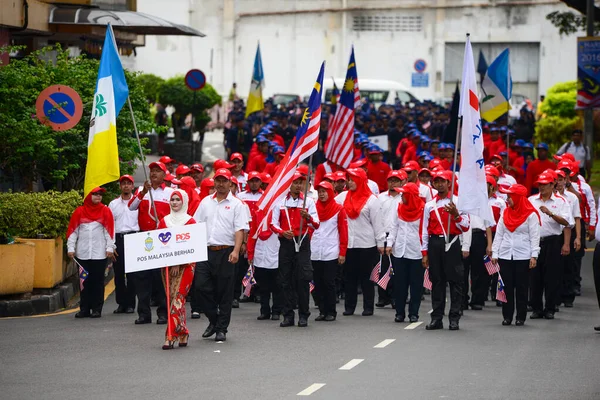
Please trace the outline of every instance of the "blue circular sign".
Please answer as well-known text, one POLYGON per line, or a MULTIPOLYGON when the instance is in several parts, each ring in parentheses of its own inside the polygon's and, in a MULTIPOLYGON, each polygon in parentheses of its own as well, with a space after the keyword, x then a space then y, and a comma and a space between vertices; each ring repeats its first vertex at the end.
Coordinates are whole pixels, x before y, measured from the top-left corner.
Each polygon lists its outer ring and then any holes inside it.
POLYGON ((81 99, 77 92, 68 86, 60 85, 52 85, 41 92, 36 101, 36 111, 38 119, 44 124, 57 131, 67 130, 73 127, 80 121, 83 111, 83 107, 81 99))
POLYGON ((186 86, 190 89, 194 91, 200 90, 204 87, 206 83, 206 79, 205 75, 201 70, 197 69, 192 69, 186 74, 185 79, 186 86))
POLYGON ((422 59, 419 59, 415 61, 414 66, 415 71, 419 73, 423 73, 426 69, 427 65, 426 61, 422 59))

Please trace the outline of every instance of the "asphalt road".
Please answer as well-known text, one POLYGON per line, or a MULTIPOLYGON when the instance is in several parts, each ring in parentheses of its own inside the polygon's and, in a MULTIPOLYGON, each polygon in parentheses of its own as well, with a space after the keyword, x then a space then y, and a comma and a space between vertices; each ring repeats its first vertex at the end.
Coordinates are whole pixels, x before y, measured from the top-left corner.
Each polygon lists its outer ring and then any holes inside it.
POLYGON ((600 317, 591 278, 591 253, 587 253, 584 263, 583 297, 577 297, 574 309, 561 309, 554 320, 527 320, 525 327, 502 327, 500 309, 491 303, 482 311, 467 311, 461 322, 461 331, 425 331, 424 325, 428 320, 429 298, 421 306, 421 326, 393 323, 394 311, 389 308, 377 310, 373 317, 341 317, 335 322, 314 322, 315 309, 307 328, 280 328, 275 321, 257 321, 258 304, 246 303, 234 312, 227 342, 221 343, 199 338, 207 324, 206 318, 188 321, 191 334, 189 347, 166 351, 161 350, 165 326, 133 324, 134 315, 114 315, 114 294, 108 297, 102 319, 74 320, 73 314, 0 320, 0 399, 160 399, 183 398, 206 399, 294 399, 303 393, 314 399, 565 399, 590 400, 600 398, 600 381, 598 377, 600 337, 591 327, 600 323, 600 317))

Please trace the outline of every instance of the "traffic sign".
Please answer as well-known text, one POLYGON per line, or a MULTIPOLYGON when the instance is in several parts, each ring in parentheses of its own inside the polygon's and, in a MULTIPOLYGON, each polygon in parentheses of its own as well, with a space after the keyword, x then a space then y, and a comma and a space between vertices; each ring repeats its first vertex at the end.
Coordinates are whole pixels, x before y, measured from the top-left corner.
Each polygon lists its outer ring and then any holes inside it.
POLYGON ((412 73, 412 87, 428 87, 429 85, 429 74, 427 73, 412 73))
POLYGON ((201 70, 197 69, 193 69, 188 71, 185 77, 185 83, 188 88, 194 91, 200 90, 204 87, 206 83, 206 79, 205 75, 201 70))
POLYGON ((83 112, 83 106, 82 101, 78 93, 70 87, 63 85, 52 85, 42 91, 36 101, 36 115, 42 124, 50 126, 54 131, 62 131, 70 129, 79 123, 83 112))
POLYGON ((423 73, 426 69, 427 65, 426 61, 422 59, 419 59, 415 61, 414 66, 415 71, 419 73, 423 73))

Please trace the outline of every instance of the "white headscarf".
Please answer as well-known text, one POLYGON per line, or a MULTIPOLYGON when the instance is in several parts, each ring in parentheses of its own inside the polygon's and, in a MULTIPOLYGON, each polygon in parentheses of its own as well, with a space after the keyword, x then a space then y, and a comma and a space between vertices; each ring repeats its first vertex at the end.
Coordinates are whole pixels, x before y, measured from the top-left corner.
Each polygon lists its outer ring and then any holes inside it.
POLYGON ((181 189, 177 189, 171 194, 171 198, 169 200, 176 194, 181 198, 183 203, 181 209, 175 213, 171 206, 170 214, 164 217, 165 224, 169 228, 176 226, 181 226, 186 224, 192 217, 187 214, 189 199, 187 193, 181 189))

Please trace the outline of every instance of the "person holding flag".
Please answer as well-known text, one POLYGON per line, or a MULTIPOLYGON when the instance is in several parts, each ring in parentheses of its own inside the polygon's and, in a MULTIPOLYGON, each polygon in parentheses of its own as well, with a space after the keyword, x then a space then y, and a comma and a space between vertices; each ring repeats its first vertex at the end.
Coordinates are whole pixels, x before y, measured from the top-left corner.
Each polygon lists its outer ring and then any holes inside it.
POLYGON ((258 43, 256 52, 252 77, 246 108, 245 116, 246 118, 253 113, 264 109, 264 104, 262 90, 265 84, 264 79, 264 75, 260 47, 258 43))
POLYGON ((69 258, 73 259, 81 271, 80 276, 84 281, 81 285, 80 311, 75 314, 75 318, 100 318, 104 302, 104 272, 107 265, 108 259, 115 260, 114 253, 114 218, 110 208, 102 204, 102 195, 107 191, 100 187, 96 187, 85 197, 83 205, 76 208, 71 217, 67 231, 67 253, 69 258))
POLYGON ((539 213, 527 198, 528 191, 526 187, 516 183, 507 189, 499 189, 508 195, 508 205, 501 214, 497 227, 492 247, 492 262, 500 265, 500 274, 503 278, 506 301, 502 306, 503 321, 501 325, 511 325, 516 306, 516 326, 523 326, 527 315, 527 301, 529 285, 529 270, 536 267, 540 249, 540 227, 541 221, 539 213))

